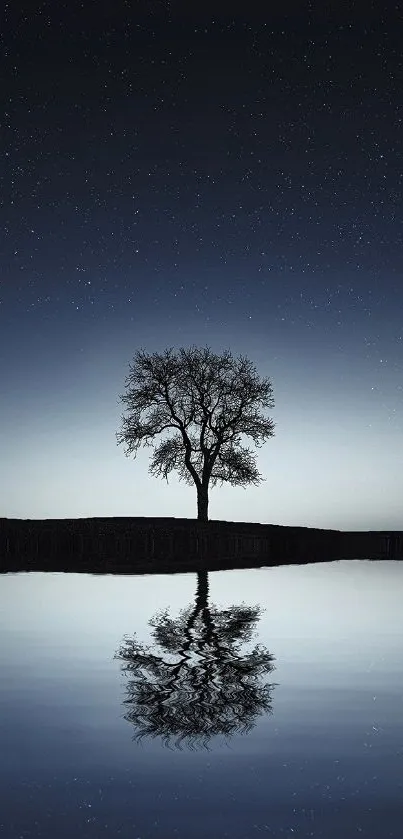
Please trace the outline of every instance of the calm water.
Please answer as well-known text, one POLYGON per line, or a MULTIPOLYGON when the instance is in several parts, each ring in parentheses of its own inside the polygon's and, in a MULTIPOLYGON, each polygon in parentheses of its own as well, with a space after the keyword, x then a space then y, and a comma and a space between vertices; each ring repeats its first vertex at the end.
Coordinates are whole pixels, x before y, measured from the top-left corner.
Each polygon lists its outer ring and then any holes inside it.
POLYGON ((247 839, 255 837, 323 837, 329 839, 402 837, 403 814, 403 563, 344 562, 319 565, 213 573, 142 577, 25 573, 0 576, 0 834, 5 839, 111 837, 138 839, 247 839))

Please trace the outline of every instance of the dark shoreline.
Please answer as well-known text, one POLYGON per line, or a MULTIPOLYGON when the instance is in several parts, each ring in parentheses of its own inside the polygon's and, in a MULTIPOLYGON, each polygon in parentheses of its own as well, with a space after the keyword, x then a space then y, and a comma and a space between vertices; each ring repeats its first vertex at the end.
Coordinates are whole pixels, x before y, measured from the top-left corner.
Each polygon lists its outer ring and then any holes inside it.
POLYGON ((222 569, 331 561, 341 559, 403 559, 403 531, 360 531, 354 532, 242 522, 212 521, 203 523, 193 519, 127 517, 122 518, 50 519, 42 520, 0 519, 0 572, 33 571, 49 571, 140 574, 222 569))

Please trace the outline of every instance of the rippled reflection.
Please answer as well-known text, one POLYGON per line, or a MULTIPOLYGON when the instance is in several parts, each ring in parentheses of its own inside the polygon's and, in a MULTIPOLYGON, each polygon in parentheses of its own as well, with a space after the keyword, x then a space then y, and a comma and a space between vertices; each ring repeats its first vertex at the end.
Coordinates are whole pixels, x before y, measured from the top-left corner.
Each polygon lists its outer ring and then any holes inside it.
POLYGON ((198 577, 195 605, 182 610, 176 618, 171 618, 167 610, 157 613, 149 622, 154 643, 148 646, 139 643, 135 637, 125 637, 116 655, 127 677, 124 718, 135 726, 134 740, 140 740, 145 737, 160 737, 167 746, 195 748, 207 748, 211 738, 218 735, 228 738, 232 735, 250 731, 259 716, 272 712, 272 694, 275 684, 266 682, 265 677, 274 670, 274 656, 262 645, 250 646, 262 610, 258 606, 250 607, 243 604, 220 609, 208 602, 208 571, 200 571, 198 577))

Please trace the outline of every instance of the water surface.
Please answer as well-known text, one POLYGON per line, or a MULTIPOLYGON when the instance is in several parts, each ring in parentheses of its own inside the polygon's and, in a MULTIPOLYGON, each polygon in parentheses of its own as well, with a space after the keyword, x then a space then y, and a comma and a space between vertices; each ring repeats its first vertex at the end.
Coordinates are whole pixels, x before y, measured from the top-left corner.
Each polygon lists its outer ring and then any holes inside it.
POLYGON ((331 839, 402 837, 403 816, 403 563, 351 561, 266 569, 145 577, 28 573, 0 575, 0 786, 1 790, 0 833, 6 839, 117 837, 128 839, 178 839, 274 837, 321 837, 331 839))

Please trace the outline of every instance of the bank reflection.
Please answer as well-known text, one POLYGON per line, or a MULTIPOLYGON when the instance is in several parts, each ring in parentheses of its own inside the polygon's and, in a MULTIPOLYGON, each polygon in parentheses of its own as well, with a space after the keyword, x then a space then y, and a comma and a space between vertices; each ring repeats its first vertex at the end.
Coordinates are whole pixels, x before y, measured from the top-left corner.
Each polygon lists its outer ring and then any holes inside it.
POLYGON ((197 575, 197 587, 195 604, 181 611, 176 618, 171 618, 167 610, 158 613, 148 622, 152 629, 153 645, 141 645, 135 637, 125 637, 116 655, 127 678, 124 705, 124 718, 134 726, 133 740, 141 740, 146 737, 159 737, 169 747, 207 748, 211 739, 217 736, 229 738, 235 734, 244 734, 251 730, 260 716, 272 713, 272 693, 276 684, 267 681, 267 677, 275 668, 273 655, 261 644, 251 645, 262 610, 258 606, 234 605, 224 609, 209 604, 208 571, 200 571, 197 575))

